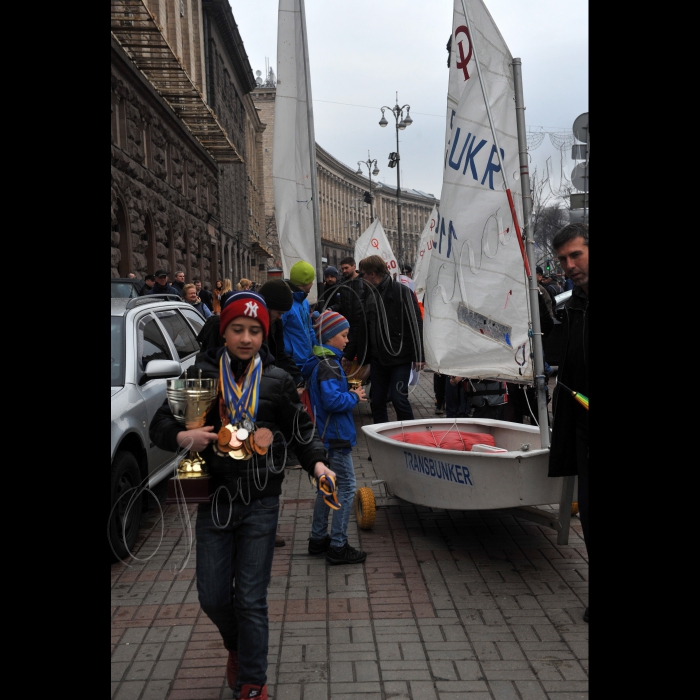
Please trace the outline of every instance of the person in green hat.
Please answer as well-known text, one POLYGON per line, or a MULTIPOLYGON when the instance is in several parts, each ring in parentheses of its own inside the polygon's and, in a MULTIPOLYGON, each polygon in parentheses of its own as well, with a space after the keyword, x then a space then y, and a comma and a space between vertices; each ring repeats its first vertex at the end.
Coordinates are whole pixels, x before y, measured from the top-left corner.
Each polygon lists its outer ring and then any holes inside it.
POLYGON ((300 260, 291 267, 288 283, 292 291, 293 301, 292 308, 281 316, 284 335, 284 351, 291 356, 298 367, 302 367, 308 358, 312 357, 315 340, 311 320, 311 312, 307 297, 314 283, 315 277, 315 271, 312 265, 300 260))

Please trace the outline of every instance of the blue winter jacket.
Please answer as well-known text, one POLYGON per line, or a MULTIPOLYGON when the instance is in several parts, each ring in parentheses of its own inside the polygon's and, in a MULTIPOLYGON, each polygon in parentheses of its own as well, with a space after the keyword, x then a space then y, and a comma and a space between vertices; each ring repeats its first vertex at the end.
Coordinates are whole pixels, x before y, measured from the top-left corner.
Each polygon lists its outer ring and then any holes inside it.
POLYGON ((349 391, 347 379, 340 361, 343 355, 341 351, 326 345, 317 346, 313 350, 314 354, 301 368, 302 374, 307 381, 307 387, 315 414, 317 431, 327 449, 342 449, 345 454, 356 444, 356 433, 352 411, 359 401, 359 395, 349 391))
POLYGON ((293 292, 293 303, 292 308, 281 316, 283 326, 284 344, 285 352, 292 357, 297 366, 302 367, 307 360, 312 356, 315 340, 310 315, 310 307, 306 299, 307 295, 304 291, 294 289, 294 285, 290 285, 293 292))

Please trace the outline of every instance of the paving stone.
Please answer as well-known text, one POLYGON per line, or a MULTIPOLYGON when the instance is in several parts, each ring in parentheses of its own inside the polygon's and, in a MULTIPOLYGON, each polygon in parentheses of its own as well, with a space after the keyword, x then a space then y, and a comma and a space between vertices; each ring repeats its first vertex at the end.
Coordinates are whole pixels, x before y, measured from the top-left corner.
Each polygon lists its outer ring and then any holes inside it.
POLYGON ((122 683, 122 684, 114 697, 115 700, 138 700, 144 687, 145 683, 144 681, 131 681, 122 683))
MULTIPOLYGON (((353 567, 328 567, 323 559, 311 557, 306 551, 313 494, 300 470, 285 471, 279 531, 289 544, 275 552, 269 596, 270 624, 268 691, 274 700, 511 700, 578 700, 588 696, 588 626, 581 618, 588 600, 588 558, 576 518, 566 547, 556 545, 556 532, 509 515, 487 511, 445 511, 405 503, 379 507, 373 530, 360 531, 352 512, 349 532, 351 543, 369 552, 367 563, 353 567)), ((192 549, 187 569, 174 576, 169 567, 181 566, 186 550, 175 508, 165 506, 163 542, 155 518, 145 517, 139 538, 140 556, 155 555, 147 562, 128 569, 121 564, 112 565, 112 696, 142 693, 138 700, 230 700, 233 696, 225 681, 226 652, 216 628, 199 607, 192 549)), ((359 426, 372 422, 367 406, 357 411, 358 445, 352 452, 358 486, 371 486, 377 475, 359 426)), ((416 416, 433 416, 432 376, 425 372, 411 397, 416 416)), ((189 507, 192 521, 196 522, 196 507, 189 507)))

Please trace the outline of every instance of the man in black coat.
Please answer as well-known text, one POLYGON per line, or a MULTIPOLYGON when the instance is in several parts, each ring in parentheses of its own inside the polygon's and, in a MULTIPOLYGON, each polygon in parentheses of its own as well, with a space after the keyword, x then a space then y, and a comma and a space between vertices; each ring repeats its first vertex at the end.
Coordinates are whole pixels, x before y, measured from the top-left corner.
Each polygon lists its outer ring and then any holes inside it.
POLYGON ((338 303, 330 308, 346 318, 350 324, 350 331, 348 337, 348 343, 343 352, 343 358, 350 363, 357 356, 359 366, 369 364, 369 359, 363 353, 366 346, 366 315, 364 309, 364 304, 366 296, 366 286, 356 269, 356 261, 349 256, 340 260, 342 278, 338 285, 338 303))
POLYGON ((182 297, 184 289, 185 283, 185 273, 182 271, 176 271, 174 279, 171 285, 178 290, 182 297))
POLYGON ((168 283, 168 273, 162 269, 156 271, 155 276, 156 280, 154 285, 150 291, 145 291, 143 295, 154 294, 172 294, 181 297, 180 291, 168 283))
POLYGON ((213 298, 212 293, 208 290, 202 287, 201 280, 198 278, 194 278, 193 282, 197 291, 198 296, 211 312, 213 312, 213 298))
MULTIPOLYGON (((589 552, 589 477, 588 456, 589 448, 588 425, 588 410, 578 403, 566 388, 589 397, 588 344, 589 310, 589 249, 587 224, 570 224, 562 229, 553 239, 552 244, 563 271, 575 285, 571 296, 565 304, 562 321, 565 338, 565 346, 558 372, 558 381, 553 398, 554 410, 549 466, 549 476, 555 477, 578 475, 578 503, 584 539, 589 552)), ((583 617, 588 622, 588 608, 583 617)))
POLYGON ((391 399, 398 420, 413 420, 414 416, 408 397, 408 389, 411 370, 422 371, 424 363, 421 313, 414 293, 406 286, 390 277, 384 260, 375 254, 360 261, 360 270, 363 275, 363 281, 368 284, 366 300, 368 353, 370 364, 371 399, 370 403, 374 423, 388 422, 387 401, 391 399))

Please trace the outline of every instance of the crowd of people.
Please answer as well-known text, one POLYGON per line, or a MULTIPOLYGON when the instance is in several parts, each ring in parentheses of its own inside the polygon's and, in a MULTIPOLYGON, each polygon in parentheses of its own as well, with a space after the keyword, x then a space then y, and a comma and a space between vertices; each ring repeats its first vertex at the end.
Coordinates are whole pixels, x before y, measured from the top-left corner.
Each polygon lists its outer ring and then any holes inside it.
MULTIPOLYGON (((199 337, 203 347, 193 367, 205 377, 217 378, 222 388, 217 409, 209 412, 204 428, 183 431, 166 401, 150 425, 151 440, 164 450, 175 451, 184 447, 200 452, 208 465, 214 489, 228 491, 228 502, 217 499, 197 507, 197 587, 202 608, 216 625, 228 651, 227 678, 236 698, 267 698, 266 681, 268 642, 267 590, 275 546, 285 546, 276 533, 284 468, 302 467, 315 482, 317 491, 308 543, 309 555, 323 555, 330 565, 363 563, 368 555, 348 542, 348 522, 356 488, 352 451, 357 439, 352 412, 359 402, 368 400, 358 379, 370 379, 370 407, 374 423, 388 422, 387 405, 391 403, 399 421, 415 418, 407 392, 412 374, 423 369, 423 309, 413 290, 410 266, 404 266, 398 279, 390 274, 382 257, 374 255, 357 262, 350 256, 325 269, 323 286, 313 307, 307 299, 316 278, 313 264, 301 260, 291 267, 288 279, 271 279, 256 290, 250 280, 241 279, 234 291, 228 279, 218 280, 210 293, 197 278, 186 284, 184 273, 177 272, 171 285, 164 269, 146 277, 142 294, 178 294, 207 319, 199 337), (247 461, 229 459, 251 435, 264 448, 247 461), (282 442, 274 442, 272 435, 282 435, 282 442)), ((588 396, 588 226, 571 224, 558 233, 552 244, 573 291, 562 320, 567 341, 558 372, 563 383, 588 396)), ((556 390, 549 475, 553 477, 579 475, 578 499, 585 541, 588 547, 588 411, 556 390)), ((518 387, 503 383, 434 374, 435 413, 455 417, 462 415, 504 419, 505 396, 528 395, 518 387)), ((544 335, 552 329, 553 296, 563 291, 556 278, 546 277, 538 267, 539 307, 544 335)), ((526 411, 537 411, 533 395, 527 408, 520 406, 520 421, 526 411)))

